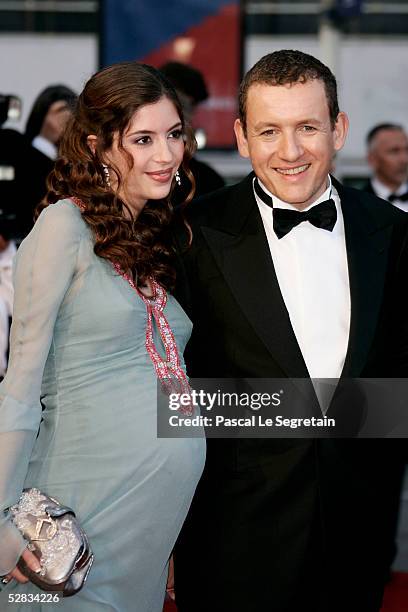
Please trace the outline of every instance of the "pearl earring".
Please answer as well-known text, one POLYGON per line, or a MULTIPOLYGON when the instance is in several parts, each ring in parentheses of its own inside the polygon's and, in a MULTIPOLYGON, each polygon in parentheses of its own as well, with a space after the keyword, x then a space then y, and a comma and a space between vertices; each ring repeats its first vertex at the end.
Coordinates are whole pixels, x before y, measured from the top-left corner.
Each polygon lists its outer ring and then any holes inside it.
POLYGON ((175 174, 175 180, 178 186, 181 186, 181 177, 179 171, 177 170, 175 174))

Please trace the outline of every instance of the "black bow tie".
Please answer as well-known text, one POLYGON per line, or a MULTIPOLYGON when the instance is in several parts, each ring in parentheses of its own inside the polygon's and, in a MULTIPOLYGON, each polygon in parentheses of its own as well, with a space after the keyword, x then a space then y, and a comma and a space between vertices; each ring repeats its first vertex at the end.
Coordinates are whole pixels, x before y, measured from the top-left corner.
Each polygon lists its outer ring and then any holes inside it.
POLYGON ((337 213, 335 203, 331 198, 318 204, 307 211, 300 211, 277 208, 273 208, 273 200, 260 186, 258 180, 254 180, 254 186, 255 192, 263 202, 273 209, 273 228, 279 240, 283 237, 303 221, 308 221, 316 227, 330 231, 334 228, 337 218, 337 213))
POLYGON ((394 193, 390 194, 387 199, 392 203, 393 202, 397 200, 404 202, 408 202, 408 192, 405 193, 400 195, 398 195, 394 193))

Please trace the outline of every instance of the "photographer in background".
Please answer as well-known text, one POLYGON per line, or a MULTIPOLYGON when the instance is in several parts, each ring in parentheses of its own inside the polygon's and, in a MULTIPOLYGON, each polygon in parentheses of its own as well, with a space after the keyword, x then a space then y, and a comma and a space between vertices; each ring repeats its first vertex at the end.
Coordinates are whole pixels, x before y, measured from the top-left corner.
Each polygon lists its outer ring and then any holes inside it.
POLYGON ((19 240, 23 238, 32 225, 32 216, 28 207, 27 199, 29 186, 31 179, 31 170, 26 161, 29 156, 30 148, 22 134, 16 130, 2 127, 7 120, 18 120, 21 113, 21 100, 15 96, 0 94, 0 234, 6 233, 9 237, 19 240))
POLYGON ((8 120, 18 120, 21 113, 21 102, 18 97, 9 95, 0 95, 0 252, 0 377, 4 376, 7 365, 7 361, 9 330, 13 301, 12 266, 14 256, 16 252, 16 242, 23 237, 24 228, 28 223, 26 212, 24 208, 26 199, 24 188, 26 184, 23 161, 29 150, 22 135, 15 130, 1 127, 8 120))

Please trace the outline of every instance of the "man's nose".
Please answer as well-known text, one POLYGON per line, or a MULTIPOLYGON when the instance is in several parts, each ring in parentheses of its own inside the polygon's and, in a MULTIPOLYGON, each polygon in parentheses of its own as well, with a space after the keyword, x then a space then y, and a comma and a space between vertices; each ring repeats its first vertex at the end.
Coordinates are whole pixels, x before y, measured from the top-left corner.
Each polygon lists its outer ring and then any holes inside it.
POLYGON ((281 159, 291 162, 296 161, 302 155, 304 150, 303 146, 299 137, 296 133, 289 133, 285 134, 282 134, 280 145, 279 152, 281 159))

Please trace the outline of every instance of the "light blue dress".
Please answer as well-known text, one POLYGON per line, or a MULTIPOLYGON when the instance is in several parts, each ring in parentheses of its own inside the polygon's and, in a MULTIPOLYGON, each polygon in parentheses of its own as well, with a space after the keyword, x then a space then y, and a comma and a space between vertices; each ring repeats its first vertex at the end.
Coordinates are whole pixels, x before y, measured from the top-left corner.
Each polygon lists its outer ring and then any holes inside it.
MULTIPOLYGON (((0 610, 18 612, 162 612, 168 559, 187 512, 204 463, 205 443, 203 439, 158 439, 156 432, 156 373, 145 347, 146 309, 142 300, 124 279, 116 273, 111 264, 94 255, 91 232, 82 219, 80 211, 70 200, 64 200, 45 209, 18 251, 15 272, 15 299, 9 368, 0 390, 0 508, 8 507, 17 501, 23 487, 35 486, 74 509, 91 542, 95 559, 85 587, 77 594, 58 603, 8 603, 9 593, 42 594, 33 584, 21 585, 13 581, 0 592, 0 610), (45 408, 41 410, 40 395, 45 408)), ((12 569, 25 546, 13 523, 0 517, 0 574, 12 569)), ((191 323, 174 298, 169 295, 165 314, 174 334, 181 356, 191 331, 191 323)), ((156 346, 160 343, 156 332, 156 346)))

